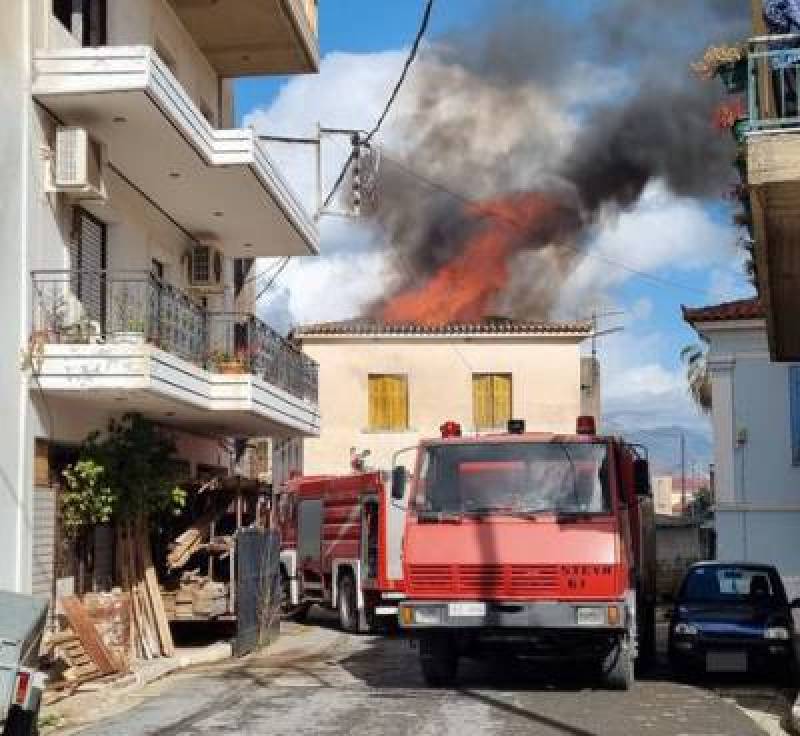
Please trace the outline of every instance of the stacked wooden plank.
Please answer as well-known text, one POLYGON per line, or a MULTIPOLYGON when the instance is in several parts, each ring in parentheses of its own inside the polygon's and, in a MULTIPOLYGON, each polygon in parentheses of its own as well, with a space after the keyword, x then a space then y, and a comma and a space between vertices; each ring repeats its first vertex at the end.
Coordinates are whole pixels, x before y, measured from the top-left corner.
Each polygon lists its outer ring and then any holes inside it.
POLYGON ((213 619, 228 613, 229 603, 229 584, 211 581, 208 577, 199 575, 195 570, 183 574, 176 590, 162 591, 165 609, 169 618, 173 620, 206 619, 213 619))
POLYGON ((123 523, 118 526, 117 560, 119 577, 125 589, 130 592, 131 630, 131 644, 134 655, 139 658, 150 659, 162 656, 174 656, 175 649, 150 550, 150 542, 145 521, 123 523))
POLYGON ((70 683, 94 679, 104 676, 102 672, 86 651, 78 635, 74 633, 70 628, 50 638, 46 646, 52 660, 63 660, 64 668, 60 676, 62 681, 70 683))

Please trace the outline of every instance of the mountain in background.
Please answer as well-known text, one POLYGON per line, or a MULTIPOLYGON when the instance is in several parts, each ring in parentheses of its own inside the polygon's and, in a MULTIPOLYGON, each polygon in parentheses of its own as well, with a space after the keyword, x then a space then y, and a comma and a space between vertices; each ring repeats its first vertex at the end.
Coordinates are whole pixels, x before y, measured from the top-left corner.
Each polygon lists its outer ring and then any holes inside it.
POLYGON ((709 464, 713 462, 713 446, 710 434, 701 430, 677 426, 667 426, 648 429, 627 430, 623 427, 616 425, 611 419, 605 422, 606 432, 622 435, 629 442, 645 446, 649 453, 652 475, 681 475, 680 450, 680 434, 684 433, 686 445, 686 475, 691 476, 693 463, 698 475, 708 475, 709 464))

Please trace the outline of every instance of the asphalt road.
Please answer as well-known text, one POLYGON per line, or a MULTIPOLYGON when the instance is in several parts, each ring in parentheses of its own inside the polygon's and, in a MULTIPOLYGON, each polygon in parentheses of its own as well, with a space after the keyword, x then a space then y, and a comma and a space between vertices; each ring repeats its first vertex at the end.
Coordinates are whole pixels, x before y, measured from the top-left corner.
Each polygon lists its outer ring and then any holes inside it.
POLYGON ((83 736, 209 736, 220 734, 295 736, 326 734, 445 736, 471 736, 481 734, 569 736, 616 736, 632 734, 659 736, 749 736, 763 733, 737 708, 708 690, 676 684, 657 674, 638 682, 630 693, 605 692, 580 678, 580 673, 536 674, 504 662, 498 668, 472 663, 465 667, 457 690, 426 690, 418 670, 417 653, 399 639, 345 635, 323 620, 321 626, 287 626, 278 644, 264 654, 185 672, 152 685, 119 707, 128 709, 79 732, 83 736))

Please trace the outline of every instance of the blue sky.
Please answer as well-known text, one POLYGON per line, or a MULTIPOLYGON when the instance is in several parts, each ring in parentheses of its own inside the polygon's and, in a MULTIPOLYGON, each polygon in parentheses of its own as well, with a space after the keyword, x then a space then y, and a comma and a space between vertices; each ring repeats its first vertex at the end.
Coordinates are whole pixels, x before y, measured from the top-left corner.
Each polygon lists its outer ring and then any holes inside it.
MULTIPOLYGON (((722 199, 705 202, 678 199, 655 186, 634 213, 626 213, 600 233, 574 282, 594 284, 603 294, 603 308, 622 309, 626 315, 608 320, 604 326, 623 324, 626 332, 603 339, 600 344, 606 413, 617 422, 642 428, 677 424, 707 431, 707 422, 698 416, 687 397, 679 358, 680 348, 698 338, 681 319, 680 304, 698 305, 751 294, 734 250, 722 241, 733 241, 736 235, 730 224, 731 206, 722 199), (653 274, 674 285, 657 284, 608 263, 610 259, 653 274)), ((237 116, 241 123, 255 125, 259 130, 308 135, 312 119, 330 125, 370 126, 358 97, 370 102, 369 115, 375 115, 390 91, 406 49, 418 27, 424 0, 322 0, 320 21, 323 68, 318 77, 239 80, 236 90, 237 116), (372 67, 389 66, 383 76, 371 74, 372 67), (334 94, 334 104, 319 99, 334 94)), ((328 294, 337 274, 351 274, 353 254, 349 251, 338 260, 329 258, 291 267, 282 278, 286 287, 268 308, 286 304, 296 320, 350 316, 336 313, 316 314, 312 305, 320 300, 309 284, 328 294)), ((438 0, 428 36, 433 39, 478 23, 481 13, 495 5, 486 0, 438 0)), ((321 249, 324 255, 336 250, 343 236, 341 223, 323 220, 321 249)), ((363 280, 351 286, 357 290, 378 282, 378 265, 362 257, 363 280)), ((567 12, 581 12, 591 4, 586 0, 572 4, 567 12)), ((343 304, 348 304, 345 285, 340 287, 343 304)), ((290 161, 289 168, 298 168, 297 161, 290 161)), ((540 0, 557 6, 556 0, 540 0)), ((310 169, 310 161, 299 168, 310 169)))
MULTIPOLYGON (((332 51, 346 51, 363 53, 402 48, 408 45, 417 31, 424 3, 419 0, 384 0, 380 2, 365 0, 320 0, 320 51, 324 55, 332 51)), ((433 37, 467 26, 486 8, 486 0, 446 0, 438 3, 432 16, 429 33, 433 37)), ((238 120, 255 107, 269 102, 286 82, 287 78, 251 78, 238 81, 236 89, 236 110, 238 120)))

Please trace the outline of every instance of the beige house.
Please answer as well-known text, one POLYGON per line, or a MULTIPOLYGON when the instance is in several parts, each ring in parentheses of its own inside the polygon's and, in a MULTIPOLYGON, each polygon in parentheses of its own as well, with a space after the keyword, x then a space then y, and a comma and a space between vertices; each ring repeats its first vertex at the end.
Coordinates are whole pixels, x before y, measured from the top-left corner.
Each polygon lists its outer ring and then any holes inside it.
POLYGON ((407 325, 389 326, 361 320, 303 326, 293 333, 305 352, 319 364, 320 411, 324 425, 319 437, 304 440, 304 473, 345 472, 349 466, 351 448, 368 452, 367 465, 388 469, 397 450, 415 445, 420 438, 438 435, 440 425, 447 420, 458 421, 466 434, 504 430, 510 417, 525 419, 529 430, 574 433, 576 417, 584 412, 599 417, 598 371, 591 357, 582 356, 581 345, 591 334, 591 323, 520 323, 503 320, 435 327, 407 325))

